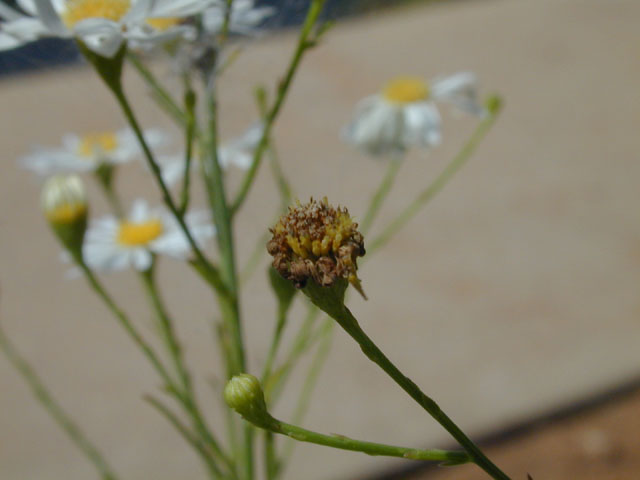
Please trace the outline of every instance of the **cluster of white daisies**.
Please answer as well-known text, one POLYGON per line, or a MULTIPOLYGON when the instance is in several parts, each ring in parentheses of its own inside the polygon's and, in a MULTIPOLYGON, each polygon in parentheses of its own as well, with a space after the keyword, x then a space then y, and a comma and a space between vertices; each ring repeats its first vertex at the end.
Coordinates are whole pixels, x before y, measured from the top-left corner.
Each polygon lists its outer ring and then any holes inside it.
MULTIPOLYGON (((84 237, 82 255, 84 261, 92 270, 103 271, 121 270, 131 267, 143 271, 151 267, 154 254, 161 254, 180 259, 187 259, 191 251, 188 239, 173 215, 163 207, 150 208, 144 199, 136 199, 128 214, 121 217, 109 215, 91 221, 84 237)), ((43 208, 50 212, 87 201, 81 182, 77 177, 60 179, 60 174, 97 173, 102 167, 113 168, 140 158, 141 149, 132 131, 126 128, 122 131, 93 133, 82 136, 70 134, 63 137, 62 146, 57 148, 38 148, 20 160, 21 164, 40 176, 54 178, 44 190, 43 208)), ((221 145, 219 150, 222 167, 248 168, 255 148, 262 134, 261 124, 251 127, 241 136, 221 145)), ((195 242, 201 246, 216 233, 207 211, 195 211, 185 214, 185 222, 195 242)), ((186 161, 182 155, 157 156, 164 182, 170 187, 184 177, 186 161)), ((151 128, 143 133, 150 148, 157 148, 167 144, 167 134, 151 128)))
MULTIPOLYGON (((211 39, 221 31, 227 12, 227 0, 17 0, 19 10, 0 1, 0 50, 12 49, 39 38, 51 36, 77 39, 96 54, 110 58, 124 45, 133 48, 144 48, 178 40, 188 44, 198 38, 211 39)), ((439 144, 441 139, 441 121, 436 102, 449 102, 460 110, 481 117, 486 111, 478 102, 476 79, 472 73, 463 72, 429 82, 418 77, 399 77, 389 82, 381 91, 362 100, 356 107, 352 120, 343 130, 343 139, 371 155, 396 157, 413 147, 429 149, 439 144)), ((83 255, 89 267, 101 270, 116 270, 131 266, 140 270, 148 269, 156 252, 186 259, 190 251, 189 243, 174 218, 162 209, 150 209, 143 200, 137 200, 126 219, 110 216, 91 222, 83 247, 83 255)), ((21 161, 24 166, 43 176, 65 173, 93 172, 105 166, 110 168, 130 161, 140 153, 138 142, 130 129, 117 132, 95 133, 83 136, 67 135, 58 149, 37 149, 21 161)), ((263 135, 263 125, 257 122, 241 137, 219 147, 220 166, 246 168, 250 165, 254 150, 263 135)), ((275 11, 272 7, 255 7, 253 0, 234 0, 229 15, 229 31, 247 35, 275 11)), ((165 183, 170 186, 188 174, 183 155, 157 157, 165 183)), ((196 242, 203 242, 215 233, 205 214, 187 214, 185 219, 196 242)), ((156 149, 166 142, 164 133, 149 129, 144 134, 150 147, 156 149)))
MULTIPOLYGON (((198 34, 196 25, 207 34, 214 35, 220 32, 226 15, 227 2, 223 0, 16 0, 20 10, 10 7, 5 1, 0 0, 0 16, 6 20, 0 24, 0 50, 11 49, 43 37, 77 38, 96 54, 112 58, 125 42, 134 47, 150 47, 180 38, 193 39, 198 34), (198 16, 198 22, 190 21, 198 16)), ((272 7, 254 7, 253 0, 235 0, 232 5, 229 28, 230 32, 247 33, 273 13, 272 7)))

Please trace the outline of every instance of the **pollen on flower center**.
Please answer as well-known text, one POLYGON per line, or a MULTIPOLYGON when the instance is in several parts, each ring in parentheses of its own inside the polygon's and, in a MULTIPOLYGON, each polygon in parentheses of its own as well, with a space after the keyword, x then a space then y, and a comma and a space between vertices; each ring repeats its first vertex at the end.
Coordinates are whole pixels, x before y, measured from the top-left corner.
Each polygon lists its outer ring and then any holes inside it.
POLYGON ((102 18, 114 21, 119 21, 129 10, 131 6, 130 0, 68 0, 65 4, 65 10, 61 16, 64 23, 68 28, 72 28, 76 24, 81 21, 90 18, 102 18))
POLYGON ((174 26, 178 25, 182 19, 178 17, 161 17, 163 18, 157 17, 159 18, 149 18, 145 22, 158 31, 165 31, 174 26))
POLYGON ((161 221, 157 219, 153 219, 145 222, 138 222, 140 223, 124 221, 120 224, 117 237, 118 244, 119 243, 126 246, 141 246, 146 245, 161 235, 163 231, 163 225, 161 221))
POLYGON ((425 100, 429 97, 429 87, 425 81, 416 77, 399 77, 390 81, 384 89, 383 94, 384 98, 395 103, 407 103, 425 100))
POLYGON ((281 217, 277 224, 271 230, 273 237, 267 244, 267 249, 274 258, 273 267, 284 277, 294 282, 297 287, 303 287, 310 277, 321 286, 331 286, 339 277, 349 281, 362 293, 359 280, 356 273, 357 267, 356 258, 365 254, 363 238, 349 214, 346 208, 335 208, 329 205, 325 197, 322 202, 312 200, 304 205, 299 203, 294 207, 290 207, 289 212, 281 217))
POLYGON ((96 133, 88 134, 81 138, 81 140, 78 146, 78 154, 85 157, 89 157, 93 155, 108 153, 114 151, 118 145, 118 141, 116 135, 111 132, 105 132, 101 133, 96 133))

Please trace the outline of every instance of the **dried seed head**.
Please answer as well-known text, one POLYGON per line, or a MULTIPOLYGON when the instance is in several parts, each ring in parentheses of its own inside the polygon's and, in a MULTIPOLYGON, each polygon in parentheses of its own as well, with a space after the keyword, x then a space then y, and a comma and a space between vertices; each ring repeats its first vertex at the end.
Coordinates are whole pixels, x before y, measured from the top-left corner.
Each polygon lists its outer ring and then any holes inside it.
POLYGON ((267 243, 267 250, 274 258, 272 265, 283 277, 289 279, 299 288, 304 287, 309 277, 322 286, 332 286, 338 278, 346 279, 364 296, 357 273, 356 258, 365 254, 363 236, 357 229, 358 224, 353 221, 346 208, 335 208, 329 205, 326 197, 320 202, 312 199, 306 204, 297 203, 295 207, 289 207, 289 211, 279 219, 278 223, 270 230, 274 237, 267 243))

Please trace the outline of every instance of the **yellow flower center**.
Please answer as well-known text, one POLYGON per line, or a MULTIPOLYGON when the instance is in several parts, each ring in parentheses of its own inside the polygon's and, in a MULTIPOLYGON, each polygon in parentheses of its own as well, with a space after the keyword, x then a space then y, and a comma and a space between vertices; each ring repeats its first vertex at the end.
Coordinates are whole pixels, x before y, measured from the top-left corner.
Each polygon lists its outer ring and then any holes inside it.
POLYGON ((163 224, 158 218, 144 222, 137 223, 125 221, 120 223, 117 240, 120 244, 127 246, 140 246, 147 245, 162 234, 163 230, 163 224))
POLYGON ((46 216, 49 221, 55 224, 60 224, 67 225, 72 224, 86 216, 87 212, 86 204, 82 203, 66 203, 46 211, 46 216))
POLYGON ((85 157, 108 153, 114 151, 118 145, 118 141, 116 135, 110 132, 104 132, 102 133, 96 133, 88 134, 81 138, 78 148, 78 154, 85 157))
POLYGON ((80 21, 91 18, 102 18, 118 22, 129 10, 131 6, 130 0, 67 0, 65 6, 65 10, 61 16, 64 23, 70 29, 80 21))
POLYGON ((384 89, 382 93, 385 99, 391 102, 398 103, 408 103, 425 100, 429 97, 430 92, 429 87, 425 81, 417 77, 399 77, 390 81, 384 89))
POLYGON ((177 17, 166 17, 162 18, 149 18, 145 22, 158 31, 165 31, 174 26, 179 24, 181 22, 181 18, 177 17))

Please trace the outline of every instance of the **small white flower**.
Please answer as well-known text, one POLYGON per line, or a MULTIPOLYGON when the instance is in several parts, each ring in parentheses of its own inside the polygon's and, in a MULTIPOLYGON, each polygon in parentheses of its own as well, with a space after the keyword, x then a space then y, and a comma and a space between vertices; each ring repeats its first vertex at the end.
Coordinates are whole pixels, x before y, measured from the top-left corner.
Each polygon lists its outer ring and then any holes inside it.
POLYGON ((400 77, 390 81, 381 93, 367 97, 357 105, 352 121, 343 131, 343 138, 348 142, 372 154, 376 155, 405 152, 411 146, 430 148, 439 144, 441 140, 441 121, 439 112, 434 101, 445 101, 468 113, 481 116, 485 113, 484 108, 477 103, 476 80, 475 74, 464 72, 435 80, 431 86, 421 78, 409 77, 400 77))
POLYGON ((0 13, 6 20, 0 27, 0 49, 12 48, 44 36, 51 36, 67 38, 76 37, 95 53, 105 57, 113 57, 125 41, 131 40, 140 44, 147 42, 162 42, 185 35, 193 35, 193 27, 181 24, 180 19, 200 13, 216 0, 18 0, 18 6, 29 15, 24 15, 4 4, 0 4, 0 13), (161 21, 154 27, 155 20, 161 21))
MULTIPOLYGON (((106 271, 115 271, 132 267, 140 271, 148 270, 153 262, 153 254, 162 254, 183 260, 188 258, 191 248, 186 236, 173 216, 162 208, 150 210, 144 200, 136 200, 127 219, 119 219, 110 215, 92 222, 86 234, 83 249, 83 259, 91 269, 106 271)), ((214 235, 215 229, 208 221, 208 214, 203 211, 190 213, 185 216, 185 221, 193 238, 199 246, 214 235)))
MULTIPOLYGON (((231 166, 246 170, 250 167, 253 158, 254 152, 258 145, 263 133, 264 129, 262 122, 256 122, 247 129, 242 135, 231 140, 218 147, 218 158, 221 168, 225 169, 231 166)), ((159 156, 158 161, 164 182, 168 185, 173 185, 184 177, 186 163, 183 154, 168 156, 159 156)), ((192 159, 191 166, 195 163, 192 159)))
MULTIPOLYGON (((254 0, 234 0, 232 5, 229 23, 229 31, 233 33, 248 35, 255 32, 255 27, 263 22, 262 21, 275 13, 275 8, 267 6, 259 7, 254 7, 254 0)), ((224 23, 227 6, 226 0, 217 0, 214 5, 204 11, 202 17, 202 23, 205 31, 210 34, 216 34, 221 32, 224 23)))
MULTIPOLYGON (((129 128, 115 132, 97 132, 84 135, 68 134, 62 138, 62 148, 50 149, 38 148, 32 153, 22 158, 20 162, 23 166, 41 175, 50 175, 56 173, 64 173, 93 171, 102 164, 120 164, 128 162, 141 153, 141 149, 133 132, 129 128)), ((145 139, 151 148, 155 148, 166 143, 166 136, 161 130, 150 129, 144 132, 145 139)))

